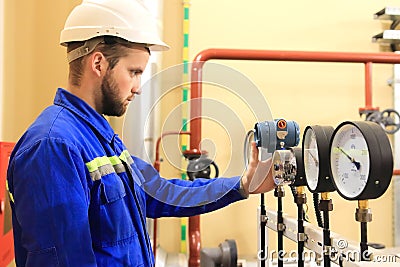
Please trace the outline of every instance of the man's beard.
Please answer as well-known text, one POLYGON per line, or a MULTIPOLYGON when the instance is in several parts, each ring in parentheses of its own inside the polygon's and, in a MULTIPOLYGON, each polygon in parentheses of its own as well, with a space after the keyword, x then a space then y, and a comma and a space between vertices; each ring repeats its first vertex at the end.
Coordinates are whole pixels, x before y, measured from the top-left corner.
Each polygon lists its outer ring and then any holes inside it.
POLYGON ((101 87, 103 114, 109 116, 115 116, 119 117, 123 115, 126 111, 126 107, 123 102, 124 101, 121 101, 118 95, 118 88, 115 81, 110 74, 110 71, 108 70, 102 82, 101 87))

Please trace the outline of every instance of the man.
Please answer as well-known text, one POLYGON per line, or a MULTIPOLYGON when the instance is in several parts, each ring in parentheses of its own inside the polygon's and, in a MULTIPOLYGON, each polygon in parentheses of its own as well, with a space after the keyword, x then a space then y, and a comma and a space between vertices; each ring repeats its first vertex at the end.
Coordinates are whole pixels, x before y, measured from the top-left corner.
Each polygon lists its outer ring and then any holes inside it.
MULTIPOLYGON (((155 218, 165 216, 191 216, 215 210, 247 197, 249 185, 256 172, 258 164, 258 153, 253 143, 252 158, 247 171, 242 177, 222 178, 208 180, 200 179, 194 181, 170 180, 163 179, 150 165, 130 154, 102 115, 119 116, 124 114, 130 102, 140 93, 140 78, 147 64, 151 50, 165 50, 169 48, 158 37, 155 23, 143 6, 134 0, 84 0, 82 4, 76 7, 69 16, 61 35, 61 43, 67 47, 70 72, 67 90, 59 88, 55 97, 54 104, 43 111, 18 142, 10 159, 7 181, 10 194, 13 218, 16 266, 69 266, 74 267, 97 266, 154 266, 154 259, 145 223, 146 217, 155 218)), ((257 192, 266 192, 275 187, 270 174, 257 192)), ((267 173, 258 173, 261 179, 266 179, 267 173)))

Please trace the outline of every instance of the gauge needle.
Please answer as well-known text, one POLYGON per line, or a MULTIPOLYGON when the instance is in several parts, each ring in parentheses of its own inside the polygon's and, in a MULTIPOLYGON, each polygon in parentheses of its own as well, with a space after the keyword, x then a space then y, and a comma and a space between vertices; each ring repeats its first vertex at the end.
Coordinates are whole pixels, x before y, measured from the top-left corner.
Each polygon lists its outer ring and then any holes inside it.
POLYGON ((318 167, 318 161, 314 155, 309 151, 311 150, 308 150, 308 152, 311 156, 314 161, 316 167, 318 167))
POLYGON ((358 162, 348 154, 341 148, 338 146, 337 148, 353 163, 357 169, 358 171, 360 168, 360 163, 358 162))

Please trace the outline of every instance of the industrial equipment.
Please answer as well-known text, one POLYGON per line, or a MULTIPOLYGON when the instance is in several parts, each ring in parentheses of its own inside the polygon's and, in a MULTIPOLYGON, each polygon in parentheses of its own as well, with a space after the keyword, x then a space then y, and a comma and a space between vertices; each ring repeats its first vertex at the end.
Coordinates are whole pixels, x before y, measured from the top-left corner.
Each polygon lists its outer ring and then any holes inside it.
POLYGON ((339 194, 344 198, 348 200, 358 200, 358 205, 355 216, 361 227, 361 232, 360 253, 362 262, 371 260, 371 255, 368 251, 367 236, 367 223, 372 221, 372 214, 368 204, 368 199, 375 199, 383 195, 386 191, 391 181, 393 170, 393 159, 391 147, 388 137, 382 128, 374 122, 356 122, 346 121, 339 125, 333 134, 330 145, 330 159, 331 173, 336 188, 339 194))
POLYGON ((329 144, 334 128, 330 126, 323 126, 315 125, 313 126, 307 126, 304 133, 303 142, 303 156, 306 180, 308 188, 313 194, 314 205, 318 223, 320 227, 323 227, 323 243, 324 247, 323 251, 324 255, 324 267, 330 267, 331 249, 331 244, 329 218, 329 211, 333 211, 333 206, 332 201, 329 196, 329 192, 333 192, 335 189, 329 173, 329 144), (321 220, 321 211, 323 214, 323 221, 321 220), (319 200, 319 192, 321 195, 321 200, 319 200))
MULTIPOLYGON (((274 192, 274 196, 277 197, 277 217, 278 247, 278 251, 283 251, 283 233, 285 230, 285 225, 283 224, 282 199, 285 195, 284 184, 293 182, 296 174, 296 164, 294 155, 285 149, 297 146, 300 139, 300 132, 298 124, 294 121, 287 121, 283 119, 276 119, 273 121, 267 121, 256 123, 254 129, 254 138, 257 147, 266 150, 268 156, 273 152, 272 163, 272 173, 274 181, 277 186, 274 192)), ((260 213, 260 225, 261 236, 260 241, 261 255, 261 266, 265 266, 265 254, 267 250, 265 239, 265 211, 264 194, 261 194, 260 213)), ((278 257, 278 267, 283 267, 283 261, 282 257, 278 257)), ((264 181, 258 181, 256 186, 250 186, 250 191, 252 191, 251 187, 256 188, 264 181)))
POLYGON ((218 248, 202 248, 200 255, 200 267, 237 267, 238 259, 237 248, 235 240, 229 239, 222 242, 224 243, 219 244, 218 248))

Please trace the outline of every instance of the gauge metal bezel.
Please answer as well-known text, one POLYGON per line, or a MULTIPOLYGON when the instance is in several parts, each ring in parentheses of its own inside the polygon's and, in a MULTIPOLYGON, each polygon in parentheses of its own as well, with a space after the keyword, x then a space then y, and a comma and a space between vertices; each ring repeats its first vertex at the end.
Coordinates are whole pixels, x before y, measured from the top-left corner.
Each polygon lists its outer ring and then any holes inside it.
POLYGON ((331 192, 335 191, 335 187, 333 183, 332 179, 330 175, 330 155, 329 151, 330 139, 335 129, 331 126, 327 126, 313 125, 311 126, 307 126, 305 130, 303 135, 302 146, 302 153, 304 170, 307 183, 307 186, 312 193, 331 192), (310 188, 309 183, 309 179, 307 176, 307 170, 308 166, 306 166, 305 162, 305 153, 306 149, 305 142, 305 138, 308 131, 313 131, 315 135, 317 144, 317 151, 318 155, 319 163, 317 168, 319 169, 318 173, 318 177, 317 184, 316 188, 310 188))
POLYGON ((366 121, 347 121, 340 124, 335 130, 332 136, 329 147, 329 159, 330 173, 334 185, 340 196, 348 200, 359 200, 374 199, 378 198, 384 194, 390 184, 393 172, 393 157, 392 150, 388 136, 384 131, 381 126, 374 122, 366 121), (336 138, 338 138, 344 126, 348 126, 349 125, 358 128, 365 140, 367 145, 369 156, 369 170, 366 184, 363 189, 358 195, 351 197, 342 192, 336 181, 339 177, 334 176, 332 169, 335 168, 336 164, 332 164, 334 157, 332 156, 333 150, 332 146, 336 138))

